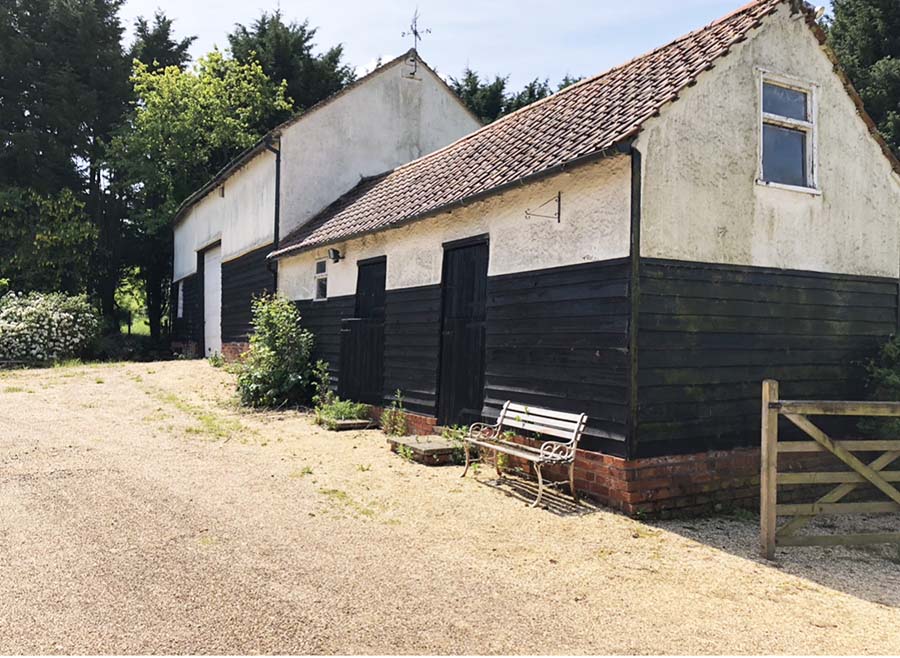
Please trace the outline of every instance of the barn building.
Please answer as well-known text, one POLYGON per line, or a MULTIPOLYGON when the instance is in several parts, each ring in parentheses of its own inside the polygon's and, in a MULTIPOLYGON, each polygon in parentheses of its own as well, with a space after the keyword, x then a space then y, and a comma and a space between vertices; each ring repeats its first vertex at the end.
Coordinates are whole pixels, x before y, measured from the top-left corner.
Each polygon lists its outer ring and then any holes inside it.
MULTIPOLYGON (((400 389, 416 429, 491 419, 506 399, 590 415, 575 467, 578 488, 626 512, 699 509, 717 500, 751 498, 757 493, 760 380, 777 377, 785 397, 853 398, 851 364, 897 330, 900 265, 900 165, 879 136, 828 48, 810 7, 790 0, 758 0, 693 33, 516 112, 447 145, 440 144, 473 124, 434 84, 436 103, 423 116, 443 121, 428 143, 371 158, 351 172, 367 176, 353 187, 345 162, 331 163, 327 149, 318 156, 331 174, 310 177, 316 167, 284 168, 282 198, 293 203, 282 240, 271 250, 272 231, 240 231, 242 247, 228 245, 223 227, 222 249, 259 264, 265 251, 278 266, 278 291, 296 301, 342 396, 384 406, 400 389), (340 178, 302 204, 310 184, 340 178), (444 146, 405 165, 396 160, 429 147, 444 146)), ((203 235, 176 249, 176 279, 193 273, 214 230, 180 228, 175 235, 203 235)), ((255 202, 272 197, 254 178, 255 202)), ((223 265, 222 310, 231 303, 223 265)), ((381 120, 366 124, 387 131, 381 120)))
POLYGON ((379 67, 335 95, 279 126, 234 160, 181 205, 174 221, 173 326, 176 347, 187 353, 236 355, 245 349, 250 320, 250 302, 253 295, 276 289, 278 263, 266 261, 267 254, 279 247, 279 238, 305 223, 335 199, 355 186, 361 178, 377 174, 433 151, 482 126, 480 122, 433 71, 412 51, 379 67))

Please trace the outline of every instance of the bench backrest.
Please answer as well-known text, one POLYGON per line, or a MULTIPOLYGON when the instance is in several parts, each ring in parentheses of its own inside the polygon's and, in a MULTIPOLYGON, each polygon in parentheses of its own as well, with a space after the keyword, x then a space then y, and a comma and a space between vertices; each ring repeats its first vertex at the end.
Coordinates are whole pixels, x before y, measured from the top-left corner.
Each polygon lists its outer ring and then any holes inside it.
POLYGON ((545 436, 553 437, 561 443, 569 445, 576 445, 584 429, 587 419, 587 414, 575 414, 515 403, 507 401, 503 406, 498 417, 498 425, 532 432, 545 436))

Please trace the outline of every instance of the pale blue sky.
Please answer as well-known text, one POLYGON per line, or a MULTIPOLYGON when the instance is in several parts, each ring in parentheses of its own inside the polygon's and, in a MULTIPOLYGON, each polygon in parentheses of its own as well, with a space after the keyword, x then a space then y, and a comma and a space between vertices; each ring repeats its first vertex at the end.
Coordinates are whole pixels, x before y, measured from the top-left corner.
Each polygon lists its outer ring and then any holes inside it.
POLYGON ((308 17, 311 25, 319 27, 317 42, 320 46, 343 42, 347 59, 362 73, 371 68, 379 55, 387 61, 411 47, 411 39, 400 37, 418 4, 420 15, 420 27, 432 29, 420 45, 420 55, 443 75, 458 76, 466 64, 484 74, 509 74, 513 89, 536 77, 556 81, 568 74, 585 76, 596 74, 701 26, 741 6, 747 0, 560 0, 551 3, 534 0, 417 0, 386 2, 372 0, 229 0, 127 0, 121 16, 130 36, 135 16, 150 16, 159 7, 175 20, 176 33, 198 35, 192 53, 196 57, 216 46, 227 47, 226 35, 237 22, 249 23, 263 10, 272 10, 279 5, 287 18, 300 20, 308 17))

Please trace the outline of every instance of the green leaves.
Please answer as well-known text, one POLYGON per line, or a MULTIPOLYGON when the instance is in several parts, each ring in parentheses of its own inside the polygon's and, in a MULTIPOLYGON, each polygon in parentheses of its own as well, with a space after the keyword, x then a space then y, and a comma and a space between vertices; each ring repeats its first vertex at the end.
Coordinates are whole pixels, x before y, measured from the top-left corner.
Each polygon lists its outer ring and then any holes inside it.
POLYGON ((834 18, 826 23, 829 34, 829 43, 863 100, 866 109, 896 153, 900 154, 900 4, 894 0, 834 0, 833 5, 834 18))
POLYGON ((137 198, 137 219, 147 233, 156 234, 168 229, 178 206, 191 192, 201 186, 236 155, 257 141, 276 118, 290 111, 291 106, 285 97, 285 84, 273 84, 258 63, 242 64, 214 50, 189 71, 182 71, 177 65, 155 70, 136 59, 132 79, 137 100, 130 123, 120 133, 113 146, 113 158, 124 173, 126 184, 137 198))
POLYGON ((253 407, 276 407, 286 405, 306 404, 310 401, 324 365, 314 366, 311 359, 314 340, 312 333, 301 327, 299 312, 293 302, 281 296, 267 295, 253 300, 253 333, 250 338, 250 349, 245 355, 238 378, 238 391, 243 405, 253 407))
POLYGON ((29 189, 9 187, 0 189, 0 277, 9 279, 12 288, 18 290, 57 290, 75 293, 83 290, 91 274, 90 256, 99 231, 84 213, 84 204, 77 199, 71 190, 65 189, 54 195, 43 195, 29 189))

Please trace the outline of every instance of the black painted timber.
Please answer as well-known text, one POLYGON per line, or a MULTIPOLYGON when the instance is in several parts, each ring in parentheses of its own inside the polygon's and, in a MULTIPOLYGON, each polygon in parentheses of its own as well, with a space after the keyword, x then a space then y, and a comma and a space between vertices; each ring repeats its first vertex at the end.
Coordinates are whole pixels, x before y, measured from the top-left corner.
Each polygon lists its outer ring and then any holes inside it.
POLYGON ((897 282, 893 279, 646 259, 642 259, 638 324, 639 368, 637 375, 639 406, 635 457, 643 457, 759 445, 759 403, 762 379, 778 379, 782 397, 797 399, 862 399, 860 363, 896 330, 898 307, 897 282))
POLYGON ((186 277, 173 285, 172 304, 175 316, 173 320, 173 338, 182 341, 194 341, 199 345, 203 339, 203 319, 202 278, 198 273, 186 277), (178 319, 177 314, 178 287, 180 283, 183 287, 182 317, 178 319))
POLYGON ((504 401, 509 400, 565 411, 588 414, 589 422, 581 443, 582 448, 625 456, 629 412, 629 320, 630 314, 629 291, 630 267, 629 258, 609 261, 489 277, 486 316, 485 418, 496 418, 504 401))
POLYGON ((400 390, 404 399, 404 406, 412 412, 432 416, 436 416, 437 385, 440 348, 441 314, 441 287, 436 285, 402 289, 388 290, 386 294, 384 336, 384 382, 385 404, 389 404, 396 390, 400 390))
POLYGON ((301 315, 301 325, 312 332, 315 337, 314 358, 328 361, 332 389, 337 390, 340 373, 340 332, 342 319, 353 317, 355 305, 355 295, 332 297, 322 301, 302 300, 295 302, 301 315))
POLYGON ((272 249, 272 245, 267 245, 221 264, 222 284, 221 327, 223 343, 246 341, 251 331, 251 304, 253 297, 265 293, 271 293, 273 289, 273 276, 267 265, 266 256, 272 249))

